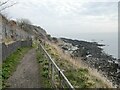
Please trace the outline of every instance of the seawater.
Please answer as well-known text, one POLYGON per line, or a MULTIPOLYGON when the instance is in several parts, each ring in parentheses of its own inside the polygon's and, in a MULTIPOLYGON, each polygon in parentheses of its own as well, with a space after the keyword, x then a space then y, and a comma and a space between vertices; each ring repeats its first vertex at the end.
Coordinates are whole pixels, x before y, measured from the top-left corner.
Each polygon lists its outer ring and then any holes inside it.
POLYGON ((118 32, 109 32, 105 33, 80 33, 74 34, 68 35, 70 34, 64 35, 64 37, 74 39, 87 41, 94 42, 98 42, 99 44, 103 44, 106 46, 101 47, 104 49, 102 50, 106 52, 104 53, 106 53, 113 56, 113 57, 118 58, 118 32))

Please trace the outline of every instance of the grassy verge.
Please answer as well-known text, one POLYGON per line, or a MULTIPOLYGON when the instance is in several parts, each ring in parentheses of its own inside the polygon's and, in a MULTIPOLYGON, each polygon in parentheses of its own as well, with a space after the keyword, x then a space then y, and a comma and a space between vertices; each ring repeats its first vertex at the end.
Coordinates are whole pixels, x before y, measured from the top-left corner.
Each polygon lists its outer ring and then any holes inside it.
POLYGON ((36 49, 38 48, 38 45, 39 41, 37 40, 33 40, 32 47, 36 49))
POLYGON ((39 64, 40 75, 41 83, 42 88, 51 88, 51 84, 49 79, 48 76, 48 62, 42 53, 38 50, 37 51, 37 55, 36 53, 37 60, 39 64))
POLYGON ((2 67, 2 74, 1 72, 2 76, 2 88, 8 87, 7 83, 6 82, 6 81, 12 74, 16 69, 17 66, 24 55, 30 48, 26 47, 22 47, 24 48, 19 48, 17 51, 12 54, 3 62, 2 67))
POLYGON ((46 49, 52 57, 52 59, 53 57, 56 63, 60 68, 61 69, 65 70, 64 71, 64 73, 68 79, 75 88, 107 88, 107 85, 106 85, 99 79, 95 77, 91 76, 89 70, 86 68, 79 68, 73 67, 73 64, 64 58, 62 57, 64 56, 60 56, 59 51, 58 51, 54 48, 55 47, 47 44, 45 47, 46 49))

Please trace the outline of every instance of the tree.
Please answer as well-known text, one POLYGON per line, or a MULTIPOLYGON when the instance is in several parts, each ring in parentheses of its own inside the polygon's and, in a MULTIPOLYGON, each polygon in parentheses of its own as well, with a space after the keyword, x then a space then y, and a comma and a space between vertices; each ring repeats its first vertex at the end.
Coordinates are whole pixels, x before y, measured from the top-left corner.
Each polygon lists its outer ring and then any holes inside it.
POLYGON ((10 0, 5 0, 7 1, 2 1, 4 2, 0 1, 0 12, 4 11, 6 9, 15 5, 16 3, 16 2, 9 4, 10 0))

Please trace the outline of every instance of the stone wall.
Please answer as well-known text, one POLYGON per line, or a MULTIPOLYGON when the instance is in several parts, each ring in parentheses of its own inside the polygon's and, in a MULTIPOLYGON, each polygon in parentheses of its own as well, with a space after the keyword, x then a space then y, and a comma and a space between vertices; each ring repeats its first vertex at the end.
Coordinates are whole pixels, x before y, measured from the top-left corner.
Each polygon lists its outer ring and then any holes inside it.
POLYGON ((31 47, 32 45, 32 40, 29 40, 25 41, 17 41, 11 44, 7 45, 4 44, 6 43, 1 43, 0 47, 1 45, 2 47, 2 51, 1 49, 2 53, 2 61, 4 61, 8 56, 14 52, 19 48, 24 47, 31 47))

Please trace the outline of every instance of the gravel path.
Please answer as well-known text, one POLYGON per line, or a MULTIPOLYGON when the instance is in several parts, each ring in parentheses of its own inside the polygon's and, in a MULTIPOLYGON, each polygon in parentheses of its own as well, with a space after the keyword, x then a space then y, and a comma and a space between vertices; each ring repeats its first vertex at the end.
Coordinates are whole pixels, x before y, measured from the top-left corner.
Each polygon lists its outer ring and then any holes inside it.
POLYGON ((36 58, 36 53, 35 49, 32 49, 26 54, 25 55, 18 66, 16 70, 13 74, 8 80, 9 81, 7 81, 10 86, 10 88, 40 88, 40 82, 39 69, 38 64, 36 58))

